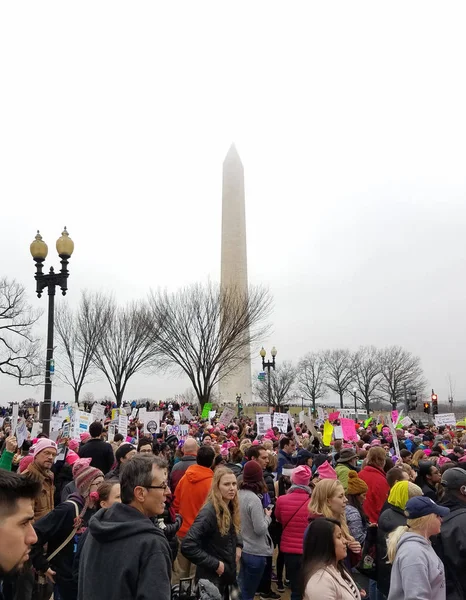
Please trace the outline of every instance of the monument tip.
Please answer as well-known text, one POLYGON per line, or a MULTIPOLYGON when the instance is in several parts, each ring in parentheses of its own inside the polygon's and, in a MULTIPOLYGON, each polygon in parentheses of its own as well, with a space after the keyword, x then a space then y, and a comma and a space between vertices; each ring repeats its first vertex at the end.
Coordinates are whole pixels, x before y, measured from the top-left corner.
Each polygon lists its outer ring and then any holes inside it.
POLYGON ((241 159, 237 150, 235 143, 232 143, 225 157, 224 162, 231 161, 233 161, 241 163, 241 159))

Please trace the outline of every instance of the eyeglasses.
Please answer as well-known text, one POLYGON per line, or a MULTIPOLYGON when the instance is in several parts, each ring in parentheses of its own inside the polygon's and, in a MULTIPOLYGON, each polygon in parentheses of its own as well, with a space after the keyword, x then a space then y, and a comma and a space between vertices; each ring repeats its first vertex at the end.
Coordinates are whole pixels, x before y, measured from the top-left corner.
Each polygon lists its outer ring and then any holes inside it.
POLYGON ((162 484, 155 486, 143 486, 147 489, 160 489, 165 490, 169 488, 169 486, 167 482, 163 482, 162 484))
POLYGON ((148 448, 149 449, 142 449, 138 452, 143 453, 151 453, 151 454, 153 453, 152 449, 148 448))

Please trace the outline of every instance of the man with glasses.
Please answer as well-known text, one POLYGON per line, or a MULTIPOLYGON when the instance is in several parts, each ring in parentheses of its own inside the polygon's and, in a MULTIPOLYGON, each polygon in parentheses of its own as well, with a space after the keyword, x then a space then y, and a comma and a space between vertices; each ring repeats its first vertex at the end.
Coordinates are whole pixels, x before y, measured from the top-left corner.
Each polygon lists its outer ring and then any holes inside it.
POLYGON ((171 595, 171 554, 168 542, 162 530, 152 523, 150 518, 163 514, 166 499, 170 492, 167 482, 167 463, 159 457, 138 454, 124 465, 120 474, 121 496, 121 504, 117 503, 108 509, 99 511, 90 522, 87 537, 82 550, 79 568, 79 600, 112 600, 119 598, 153 599, 154 595, 161 600, 169 600, 171 595))
POLYGON ((24 472, 24 475, 39 482, 41 486, 41 492, 36 498, 34 504, 34 513, 35 521, 51 512, 54 507, 54 477, 51 469, 54 463, 57 452, 57 444, 48 438, 40 438, 33 448, 33 461, 24 472))

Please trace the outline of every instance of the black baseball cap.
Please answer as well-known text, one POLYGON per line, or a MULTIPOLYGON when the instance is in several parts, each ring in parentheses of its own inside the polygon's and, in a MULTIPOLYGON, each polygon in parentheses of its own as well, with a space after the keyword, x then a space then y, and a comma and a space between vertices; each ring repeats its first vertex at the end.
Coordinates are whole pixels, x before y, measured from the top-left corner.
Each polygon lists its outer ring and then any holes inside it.
POLYGON ((425 496, 418 496, 408 500, 405 511, 409 519, 414 519, 434 514, 438 515, 442 517, 446 516, 450 511, 448 508, 437 505, 433 500, 425 496))

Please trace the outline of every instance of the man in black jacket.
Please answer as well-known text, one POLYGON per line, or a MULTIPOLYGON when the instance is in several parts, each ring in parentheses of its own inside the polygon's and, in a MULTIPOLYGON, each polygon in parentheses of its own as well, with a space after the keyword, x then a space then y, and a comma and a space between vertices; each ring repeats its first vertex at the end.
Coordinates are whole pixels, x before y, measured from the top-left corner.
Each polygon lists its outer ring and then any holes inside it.
POLYGON ((120 478, 122 503, 117 503, 108 509, 99 511, 89 523, 88 534, 82 550, 80 562, 78 600, 113 600, 117 598, 138 598, 138 600, 171 600, 171 554, 169 544, 162 530, 151 522, 150 518, 164 513, 166 499, 170 492, 167 482, 167 469, 165 461, 158 457, 138 455, 124 465, 120 478))
POLYGON ((466 471, 459 467, 455 467, 444 471, 441 482, 446 491, 444 498, 440 505, 450 508, 450 513, 443 520, 440 534, 434 544, 434 548, 444 564, 446 581, 446 595, 449 600, 463 600, 466 596, 466 471))
POLYGON ((95 421, 90 425, 89 430, 91 438, 85 444, 81 446, 78 453, 80 458, 91 458, 91 466, 92 466, 98 469, 105 475, 110 471, 115 461, 114 453, 111 444, 108 443, 101 439, 101 437, 103 430, 103 424, 99 421, 95 421))

